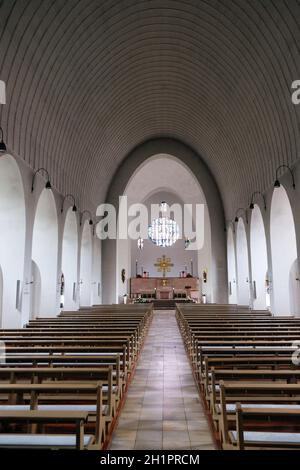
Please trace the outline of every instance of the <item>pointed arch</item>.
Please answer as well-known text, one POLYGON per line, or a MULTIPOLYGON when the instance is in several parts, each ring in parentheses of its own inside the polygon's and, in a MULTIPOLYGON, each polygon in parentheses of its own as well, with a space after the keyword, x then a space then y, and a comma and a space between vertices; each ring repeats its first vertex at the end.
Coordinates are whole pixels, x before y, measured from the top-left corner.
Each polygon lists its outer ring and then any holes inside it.
POLYGON ((89 224, 88 220, 86 220, 83 227, 81 244, 80 263, 80 306, 91 306, 92 302, 92 238, 91 227, 89 224))
POLYGON ((297 306, 292 298, 295 293, 296 285, 292 281, 291 271, 294 264, 298 257, 297 252, 296 236, 294 219, 289 199, 286 191, 282 185, 278 188, 274 189, 271 206, 270 232, 271 236, 272 265, 273 279, 273 302, 272 309, 274 314, 280 315, 299 314, 299 301, 297 306))
POLYGON ((32 250, 32 260, 37 266, 40 278, 33 281, 31 294, 35 299, 39 299, 39 306, 34 303, 35 307, 35 312, 31 312, 31 316, 48 317, 54 316, 58 313, 57 272, 58 246, 58 222, 56 205, 52 191, 49 189, 44 189, 39 198, 36 210, 33 229, 32 250), (36 289, 40 289, 40 294, 36 293, 36 289))
POLYGON ((227 240, 227 249, 228 253, 227 257, 228 263, 228 280, 229 290, 228 288, 229 296, 229 304, 237 304, 237 283, 236 262, 236 258, 234 238, 232 227, 229 227, 228 231, 227 240))
POLYGON ((236 245, 237 257, 237 265, 238 287, 238 304, 243 305, 249 305, 250 301, 249 278, 249 268, 248 253, 247 238, 245 226, 244 222, 242 218, 240 218, 237 225, 236 245))
POLYGON ((63 306, 64 310, 77 310, 78 306, 77 295, 78 271, 78 227, 76 215, 70 206, 67 212, 63 233, 62 252, 62 272, 64 275, 64 299, 63 306))
POLYGON ((18 165, 16 161, 12 156, 7 154, 1 155, 0 162, 0 263, 2 270, 2 315, 1 328, 20 328, 22 325, 21 310, 22 306, 21 297, 16 298, 21 291, 24 272, 25 248, 26 215, 23 183, 18 165))
POLYGON ((268 295, 266 291, 266 274, 268 270, 267 252, 266 237, 263 219, 259 206, 255 205, 251 215, 250 236, 251 264, 253 289, 253 307, 256 309, 265 309, 270 306, 268 295))

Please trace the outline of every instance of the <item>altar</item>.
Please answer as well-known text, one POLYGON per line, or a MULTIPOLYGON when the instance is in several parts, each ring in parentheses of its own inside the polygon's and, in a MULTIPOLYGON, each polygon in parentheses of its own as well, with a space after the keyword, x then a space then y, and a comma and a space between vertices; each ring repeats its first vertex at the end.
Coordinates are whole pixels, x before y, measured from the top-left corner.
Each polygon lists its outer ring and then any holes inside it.
POLYGON ((192 299, 198 301, 200 293, 199 286, 199 279, 195 277, 157 277, 147 278, 137 277, 135 278, 131 278, 130 285, 130 297, 134 299, 140 297, 149 299, 166 300, 191 298, 192 299))

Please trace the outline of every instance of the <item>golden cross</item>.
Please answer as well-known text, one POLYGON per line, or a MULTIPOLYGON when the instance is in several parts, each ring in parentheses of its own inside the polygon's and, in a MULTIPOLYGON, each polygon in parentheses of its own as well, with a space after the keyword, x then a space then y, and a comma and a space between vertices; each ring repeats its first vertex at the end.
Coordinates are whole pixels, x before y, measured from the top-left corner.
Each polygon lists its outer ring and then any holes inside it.
POLYGON ((165 254, 164 256, 163 254, 162 258, 158 258, 157 261, 158 262, 153 265, 158 268, 158 272, 162 272, 164 277, 166 276, 166 272, 170 272, 171 269, 169 269, 175 265, 172 263, 171 262, 171 258, 166 258, 165 254))

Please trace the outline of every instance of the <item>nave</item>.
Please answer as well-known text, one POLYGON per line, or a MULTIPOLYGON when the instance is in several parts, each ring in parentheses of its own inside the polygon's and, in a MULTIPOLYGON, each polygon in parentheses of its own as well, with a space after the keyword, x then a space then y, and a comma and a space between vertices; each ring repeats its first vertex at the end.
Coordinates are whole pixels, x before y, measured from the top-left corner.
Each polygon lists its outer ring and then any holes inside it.
POLYGON ((111 450, 149 450, 153 449, 172 450, 214 450, 215 446, 205 411, 199 396, 175 317, 175 311, 154 311, 154 315, 133 380, 129 387, 125 405, 121 413, 118 425, 112 439, 111 450))

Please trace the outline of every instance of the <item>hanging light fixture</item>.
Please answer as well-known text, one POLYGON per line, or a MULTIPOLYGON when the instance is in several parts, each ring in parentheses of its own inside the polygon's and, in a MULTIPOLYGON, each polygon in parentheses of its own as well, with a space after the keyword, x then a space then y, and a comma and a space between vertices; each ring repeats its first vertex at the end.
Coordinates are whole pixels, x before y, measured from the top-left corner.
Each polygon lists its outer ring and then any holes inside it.
POLYGON ((281 184, 279 180, 279 176, 278 175, 280 169, 285 168, 290 172, 292 180, 292 185, 293 189, 296 189, 294 175, 291 169, 288 165, 282 164, 284 165, 280 165, 276 170, 276 178, 274 184, 274 188, 280 188, 281 184))
POLYGON ((93 226, 91 225, 93 225, 92 215, 90 211, 89 210, 85 210, 81 213, 80 218, 80 226, 82 225, 83 217, 85 213, 89 214, 90 218, 89 221, 89 225, 93 226))
POLYGON ((33 176, 32 183, 31 193, 32 191, 33 193, 34 189, 35 178, 38 173, 42 171, 46 173, 47 177, 47 181, 45 187, 47 189, 52 189, 52 185, 51 184, 49 175, 48 171, 44 168, 40 168, 36 171, 35 172, 33 176))
POLYGON ((185 238, 185 243, 184 241, 185 249, 188 249, 190 245, 191 242, 189 238, 185 238))
POLYGON ((3 138, 3 130, 1 126, 0 128, 0 139, 1 137, 0 144, 0 153, 5 153, 7 150, 6 144, 4 143, 3 138))
POLYGON ((238 223, 239 219, 238 214, 242 211, 243 211, 245 215, 246 222, 248 225, 248 217, 247 210, 243 208, 239 208, 236 212, 235 219, 235 223, 238 223))
POLYGON ((264 204, 264 208, 265 210, 267 209, 266 205, 266 201, 265 196, 259 191, 257 191, 253 193, 251 197, 251 202, 249 207, 251 211, 252 210, 254 209, 254 199, 256 195, 260 195, 263 200, 264 204))
POLYGON ((67 194, 63 199, 61 209, 61 213, 63 213, 64 205, 65 200, 68 198, 72 198, 73 202, 72 212, 73 210, 73 212, 77 212, 77 208, 75 200, 75 197, 71 194, 67 194))
POLYGON ((148 235, 150 240, 156 245, 162 247, 169 247, 173 245, 179 238, 179 227, 177 223, 173 220, 167 217, 161 217, 154 220, 148 229, 148 235))

